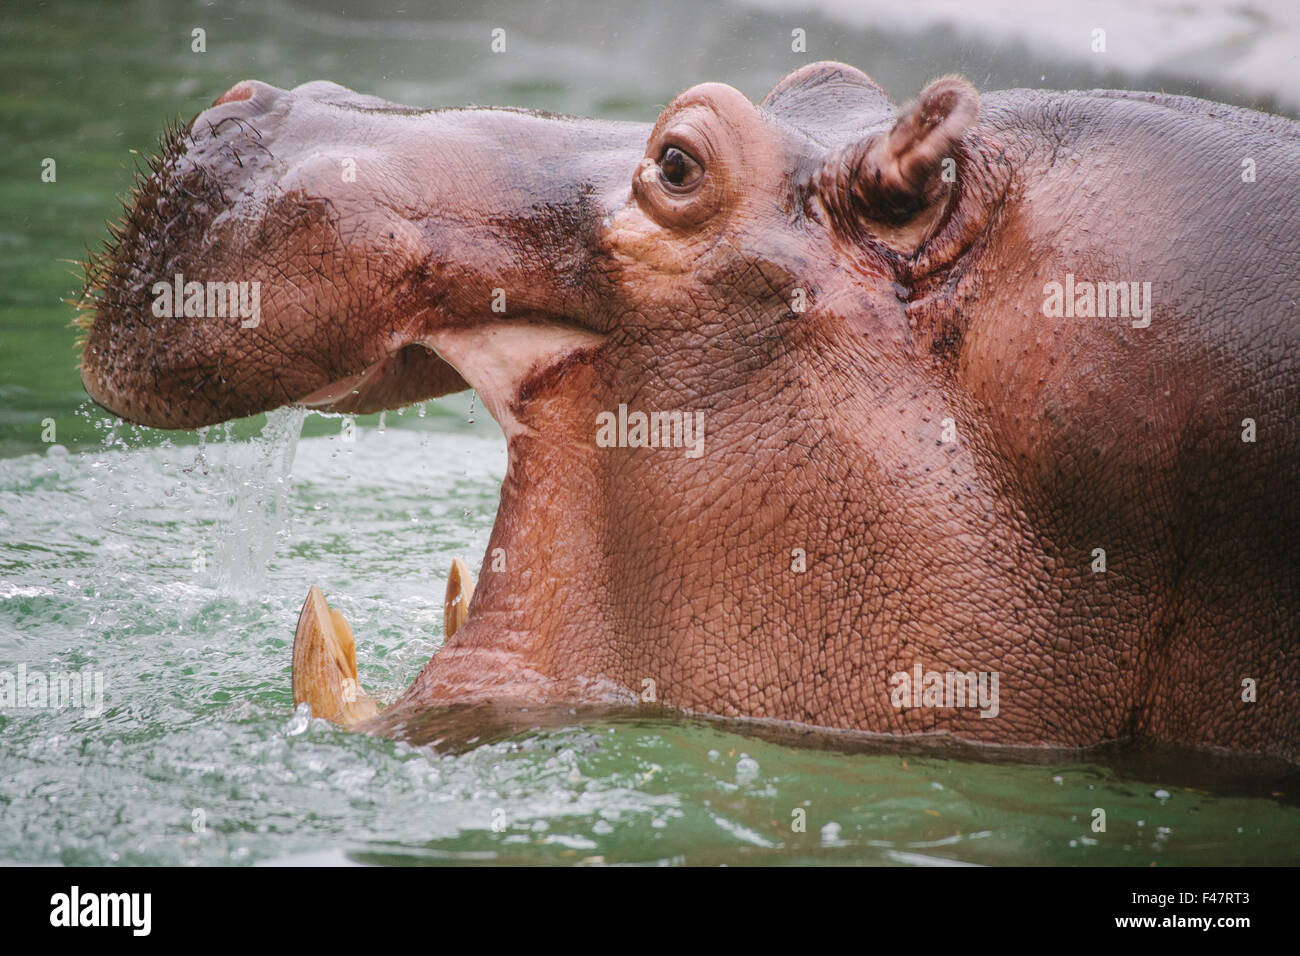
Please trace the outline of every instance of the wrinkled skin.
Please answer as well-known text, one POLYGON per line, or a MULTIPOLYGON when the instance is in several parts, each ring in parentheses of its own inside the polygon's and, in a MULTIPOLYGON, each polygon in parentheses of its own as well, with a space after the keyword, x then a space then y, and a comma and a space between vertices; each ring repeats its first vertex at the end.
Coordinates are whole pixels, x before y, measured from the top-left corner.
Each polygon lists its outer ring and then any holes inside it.
POLYGON ((731 87, 708 83, 681 94, 651 127, 492 109, 414 111, 319 82, 288 91, 243 82, 197 118, 142 188, 120 241, 90 274, 100 298, 83 357, 83 379, 94 400, 127 419, 187 429, 295 402, 338 411, 369 412, 473 387, 506 433, 510 458, 489 550, 504 549, 505 571, 485 559, 468 620, 380 721, 387 731, 432 705, 475 700, 635 700, 652 680, 658 701, 689 710, 898 734, 942 732, 980 743, 1075 746, 1134 738, 1300 757, 1296 628, 1300 603, 1298 269, 1300 262, 1300 126, 1231 107, 1153 94, 1006 91, 982 96, 957 77, 936 81, 901 112, 867 76, 840 64, 815 64, 785 78, 757 108, 731 87), (179 272, 188 280, 261 281, 261 321, 154 318, 149 286, 179 272), (974 709, 893 707, 890 674, 923 668, 1000 673, 1000 713, 986 720, 974 709), (1043 284, 1066 277, 1152 282, 1152 320, 1045 317, 1043 284), (703 411, 705 451, 597 446, 596 415, 618 409, 703 411), (1242 441, 1242 419, 1257 422, 1258 441, 1242 441), (1256 162, 1257 181, 1242 182, 1242 158, 1256 162), (1093 572, 1094 548, 1105 548, 1106 572, 1093 572), (1255 681, 1257 701, 1243 702, 1243 679, 1255 681))

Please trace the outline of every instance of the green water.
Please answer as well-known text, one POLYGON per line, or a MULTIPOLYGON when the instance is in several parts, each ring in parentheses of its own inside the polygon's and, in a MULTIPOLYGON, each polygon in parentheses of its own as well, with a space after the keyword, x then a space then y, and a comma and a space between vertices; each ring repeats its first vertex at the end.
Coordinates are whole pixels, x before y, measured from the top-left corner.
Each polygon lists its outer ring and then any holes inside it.
MULTIPOLYGON (((501 103, 647 121, 683 86, 723 78, 754 97, 808 57, 789 53, 787 20, 729 7, 701 22, 692 3, 654 5, 500 4, 472 14, 454 5, 345 18, 333 4, 272 4, 259 13, 239 4, 32 4, 0 13, 4 63, 0 101, 0 671, 100 673, 104 680, 103 710, 0 707, 0 862, 111 863, 251 862, 286 859, 327 862, 1050 863, 1293 863, 1300 860, 1300 783, 1269 768, 1179 754, 1014 756, 936 751, 651 714, 538 715, 544 728, 445 752, 294 721, 288 680, 293 623, 309 584, 318 584, 355 625, 362 683, 384 703, 396 698, 441 643, 441 591, 451 556, 477 562, 487 543, 506 455, 496 427, 463 396, 360 421, 355 441, 344 442, 337 419, 281 413, 196 435, 165 435, 118 424, 86 404, 77 375, 70 305, 79 285, 76 266, 129 183, 133 150, 149 150, 165 118, 192 115, 235 81, 252 76, 285 87, 321 77, 411 104, 501 103), (508 54, 491 55, 486 41, 493 25, 508 28, 508 54), (206 28, 208 53, 190 52, 192 28, 206 28), (57 182, 40 182, 43 158, 57 160, 57 182), (1106 832, 1093 831, 1096 808, 1106 811, 1106 832)), ((961 69, 983 86, 1097 84, 1023 57, 963 47, 941 33, 908 43, 803 16, 817 55, 860 63, 902 98, 931 75, 961 69)))

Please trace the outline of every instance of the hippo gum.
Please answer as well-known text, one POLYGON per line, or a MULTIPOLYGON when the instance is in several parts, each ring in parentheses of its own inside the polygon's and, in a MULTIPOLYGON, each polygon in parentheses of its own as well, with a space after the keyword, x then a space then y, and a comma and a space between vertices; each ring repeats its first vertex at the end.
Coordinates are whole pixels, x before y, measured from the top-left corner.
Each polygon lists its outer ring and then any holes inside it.
POLYGON ((366 413, 473 388, 505 432, 510 459, 478 588, 462 566, 449 581, 447 643, 382 715, 359 688, 351 632, 315 588, 304 607, 294 653, 295 699, 342 723, 388 734, 430 707, 471 701, 562 702, 653 700, 682 710, 899 735, 931 733, 987 744, 1078 747, 1114 740, 1162 741, 1300 759, 1298 616, 1300 609, 1300 357, 1295 310, 1300 288, 1300 126, 1288 120, 1184 97, 1120 92, 977 91, 957 76, 937 79, 901 110, 863 72, 823 62, 786 76, 757 107, 732 87, 710 83, 682 92, 651 126, 500 109, 414 110, 318 81, 288 91, 244 81, 167 141, 108 250, 87 267, 92 311, 81 369, 90 396, 110 411, 143 425, 188 429, 293 403, 335 412, 366 413), (699 455, 674 433, 699 423, 699 455))

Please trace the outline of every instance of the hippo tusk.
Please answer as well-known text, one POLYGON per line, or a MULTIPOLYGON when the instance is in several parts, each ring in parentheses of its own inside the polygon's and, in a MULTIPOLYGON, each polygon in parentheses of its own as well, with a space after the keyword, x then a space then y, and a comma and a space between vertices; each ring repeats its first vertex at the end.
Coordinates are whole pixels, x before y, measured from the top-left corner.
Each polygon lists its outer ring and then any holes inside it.
POLYGON ((350 625, 339 611, 329 607, 321 590, 314 585, 310 590, 300 614, 293 648, 292 687, 294 704, 309 703, 313 715, 349 727, 377 716, 379 708, 360 687, 357 678, 355 643, 350 625))
MULTIPOLYGON (((320 587, 312 586, 300 613, 293 648, 292 687, 294 704, 309 703, 313 716, 322 717, 346 728, 378 716, 378 707, 359 685, 354 637, 350 626, 340 611, 330 608, 320 587)), ((473 577, 460 557, 452 560, 447 582, 444 609, 445 634, 448 639, 465 623, 475 586, 473 577)))
POLYGON ((444 605, 444 621, 445 639, 450 639, 454 634, 467 620, 469 604, 475 589, 475 582, 467 567, 460 558, 453 558, 448 577, 444 605))

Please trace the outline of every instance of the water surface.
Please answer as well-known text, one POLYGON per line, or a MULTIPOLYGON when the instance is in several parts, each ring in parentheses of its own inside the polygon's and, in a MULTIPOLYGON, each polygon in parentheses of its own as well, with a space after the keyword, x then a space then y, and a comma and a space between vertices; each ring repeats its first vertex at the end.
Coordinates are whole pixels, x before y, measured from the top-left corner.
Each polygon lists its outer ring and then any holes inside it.
POLYGON ((273 415, 264 438, 249 441, 212 432, 201 447, 138 445, 124 428, 100 451, 25 455, 0 462, 0 669, 100 672, 106 681, 103 713, 9 709, 0 714, 0 861, 84 863, 253 862, 288 858, 401 862, 477 861, 1007 863, 1295 862, 1300 823, 1295 784, 1242 768, 1210 772, 1205 759, 956 757, 917 746, 889 749, 837 738, 800 739, 768 729, 658 715, 538 715, 543 729, 499 740, 485 721, 483 744, 442 750, 360 735, 292 717, 290 654, 296 614, 310 584, 319 584, 355 626, 361 683, 384 704, 396 698, 441 643, 441 591, 451 556, 479 560, 487 544, 505 457, 501 439, 388 427, 296 440, 300 412, 273 415), (1090 828, 1098 806, 1108 814, 1105 834, 1090 828))

